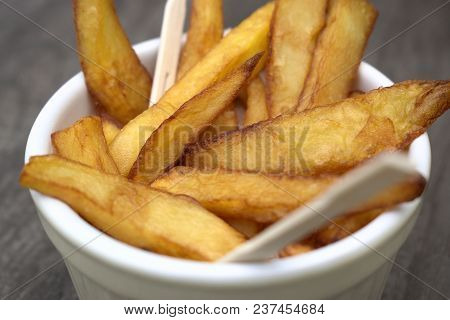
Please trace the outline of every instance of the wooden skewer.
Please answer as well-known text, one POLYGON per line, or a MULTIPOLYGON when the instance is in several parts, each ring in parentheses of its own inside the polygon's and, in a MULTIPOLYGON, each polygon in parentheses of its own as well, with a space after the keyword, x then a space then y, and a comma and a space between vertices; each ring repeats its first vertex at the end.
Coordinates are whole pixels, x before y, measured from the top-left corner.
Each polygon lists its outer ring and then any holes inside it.
POLYGON ((168 0, 165 6, 163 21, 160 38, 160 43, 152 87, 150 99, 150 106, 151 106, 158 102, 162 96, 175 82, 181 45, 181 40, 186 12, 186 0, 168 0))
POLYGON ((273 258, 282 248, 296 240, 300 239, 335 218, 357 207, 383 190, 400 182, 413 175, 417 175, 415 168, 408 160, 406 156, 401 154, 385 154, 370 161, 366 164, 349 172, 322 195, 308 204, 296 210, 276 223, 267 228, 256 236, 238 247, 222 258, 218 262, 246 262, 267 260, 273 258))

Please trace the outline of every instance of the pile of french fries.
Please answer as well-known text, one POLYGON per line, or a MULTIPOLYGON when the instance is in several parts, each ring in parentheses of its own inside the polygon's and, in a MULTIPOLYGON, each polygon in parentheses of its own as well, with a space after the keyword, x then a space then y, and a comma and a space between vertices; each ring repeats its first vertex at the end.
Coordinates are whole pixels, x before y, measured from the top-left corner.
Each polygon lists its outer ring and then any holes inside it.
MULTIPOLYGON (((74 15, 81 65, 89 91, 100 114, 82 118, 70 127, 51 134, 55 155, 32 157, 21 173, 21 184, 65 202, 87 221, 107 234, 132 245, 166 255, 205 261, 217 260, 268 226, 314 198, 340 179, 342 174, 381 153, 407 149, 450 105, 450 81, 409 81, 365 93, 352 91, 358 68, 378 13, 367 0, 277 0, 262 6, 224 36, 222 0, 193 0, 187 40, 181 53, 177 81, 154 106, 148 107, 152 81, 130 44, 115 12, 113 0, 74 0, 74 15), (245 115, 238 117, 237 110, 243 107, 245 115)), ((363 227, 384 211, 421 195, 425 186, 424 178, 419 175, 384 191, 363 205, 280 252, 280 257, 304 253, 341 239, 363 227)))

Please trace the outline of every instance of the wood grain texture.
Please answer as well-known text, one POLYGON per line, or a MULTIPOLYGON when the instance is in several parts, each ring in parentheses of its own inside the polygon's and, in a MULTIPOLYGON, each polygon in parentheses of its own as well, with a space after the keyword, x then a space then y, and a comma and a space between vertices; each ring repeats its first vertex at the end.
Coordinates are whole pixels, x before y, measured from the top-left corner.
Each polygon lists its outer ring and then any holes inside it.
MULTIPOLYGON (((0 18, 3 27, 0 31, 1 52, 0 95, 2 99, 0 106, 0 209, 0 298, 28 280, 60 258, 58 253, 47 238, 39 222, 27 190, 21 189, 18 184, 18 176, 23 163, 24 148, 29 131, 39 111, 55 90, 79 70, 78 58, 72 51, 4 6, 0 4, 0 18)), ((450 113, 446 113, 430 130, 433 158, 432 176, 426 192, 423 209, 411 235, 397 256, 397 263, 446 295, 450 297, 450 207, 447 200, 450 190, 450 141, 449 137, 450 113)), ((450 5, 447 6, 408 32, 365 59, 379 69, 396 82, 408 79, 450 79, 450 33, 450 5)), ((380 15, 366 53, 370 52, 443 3, 445 0, 372 0, 380 15)), ((9 0, 8 3, 72 46, 75 44, 71 12, 71 1, 47 0, 24 1, 9 0)), ((116 0, 117 10, 133 44, 159 35, 164 0, 136 0, 132 1, 116 0)), ((76 294, 64 265, 60 264, 12 295, 11 299, 77 299, 76 294)), ((423 299, 440 298, 437 294, 400 269, 393 267, 382 298, 389 299, 423 299)), ((266 0, 225 0, 224 5, 225 26, 233 26, 266 0)))

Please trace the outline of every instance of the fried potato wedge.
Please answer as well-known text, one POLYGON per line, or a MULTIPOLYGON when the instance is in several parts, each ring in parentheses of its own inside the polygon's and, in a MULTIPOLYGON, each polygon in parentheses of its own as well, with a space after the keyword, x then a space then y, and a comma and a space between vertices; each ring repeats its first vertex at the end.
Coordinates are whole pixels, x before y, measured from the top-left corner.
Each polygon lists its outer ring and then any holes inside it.
MULTIPOLYGON (((191 6, 190 24, 186 43, 183 49, 180 59, 180 63, 177 78, 179 79, 206 55, 213 47, 219 43, 223 35, 223 23, 222 0, 193 0, 191 6)), ((204 132, 206 136, 212 136, 224 132, 238 128, 238 120, 233 104, 218 115, 216 119, 213 120, 213 124, 204 132)))
POLYGON ((350 214, 333 220, 333 222, 310 235, 301 242, 302 245, 317 248, 333 243, 342 239, 364 227, 385 211, 382 209, 375 209, 359 213, 350 214))
POLYGON ((197 142, 201 144, 201 141, 206 141, 217 135, 230 131, 238 129, 239 127, 238 117, 234 102, 224 109, 213 121, 211 125, 209 125, 201 132, 197 142))
POLYGON ((73 0, 75 26, 80 60, 86 83, 90 93, 96 102, 107 111, 110 115, 123 124, 135 117, 148 108, 151 86, 151 78, 146 69, 142 66, 125 33, 116 14, 112 0, 73 0))
POLYGON ((266 78, 267 82, 267 96, 271 117, 275 117, 279 115, 291 112, 296 110, 310 67, 316 44, 319 35, 325 24, 326 18, 326 11, 328 0, 277 0, 275 3, 275 8, 272 21, 269 56, 266 78))
POLYGON ((198 260, 212 261, 218 259, 244 241, 244 237, 220 219, 200 206, 194 201, 185 197, 179 197, 136 183, 131 182, 119 175, 109 175, 81 164, 63 159, 57 156, 40 156, 31 158, 29 163, 24 167, 20 179, 21 185, 56 198, 65 202, 91 224, 113 237, 132 245, 167 255, 198 260))
POLYGON ((369 211, 351 214, 335 219, 326 226, 320 229, 299 242, 288 245, 279 254, 280 258, 288 257, 306 253, 316 249, 341 240, 354 233, 367 225, 381 214, 383 213, 383 209, 375 209, 369 211))
POLYGON ((224 79, 216 83, 191 99, 178 109, 171 117, 164 121, 158 129, 154 131, 141 150, 139 155, 129 174, 129 179, 146 184, 150 183, 160 175, 177 160, 181 157, 186 144, 195 142, 204 128, 208 125, 234 100, 242 86, 246 83, 256 65, 261 57, 261 53, 250 59, 224 79))
POLYGON ((189 29, 187 35, 187 39, 182 51, 179 63, 177 78, 179 79, 197 63, 222 39, 223 33, 223 23, 222 0, 193 0, 191 6, 189 29))
POLYGON ((223 219, 235 229, 244 235, 249 239, 253 237, 261 231, 267 226, 265 225, 248 219, 236 218, 230 218, 226 219, 223 219))
POLYGON ((235 103, 233 103, 230 105, 217 116, 213 121, 212 125, 214 128, 214 135, 216 135, 220 134, 224 132, 235 130, 239 128, 238 118, 235 107, 235 103))
POLYGON ((325 28, 319 37, 308 77, 298 105, 298 112, 317 106, 336 102, 347 97, 353 85, 365 47, 377 17, 377 10, 366 0, 331 0, 325 28))
POLYGON ((103 117, 102 116, 101 122, 102 120, 102 126, 104 137, 105 135, 106 142, 108 145, 113 141, 116 136, 120 131, 120 129, 116 124, 109 120, 103 117))
POLYGON ((67 159, 76 161, 110 174, 119 174, 118 170, 109 152, 103 131, 101 119, 95 116, 89 116, 78 121, 69 128, 53 133, 51 137, 53 146, 57 154, 67 159))
POLYGON ((184 159, 184 165, 202 168, 222 168, 230 170, 271 173, 284 173, 298 175, 336 174, 344 172, 364 160, 382 152, 406 148, 414 139, 420 135, 442 114, 450 107, 450 81, 406 81, 390 87, 376 90, 329 105, 293 114, 280 116, 275 119, 262 122, 242 130, 224 134, 200 145, 192 145, 187 147, 184 159))
MULTIPOLYGON (((334 183, 338 182, 340 176, 305 177, 281 175, 267 175, 251 173, 233 172, 221 170, 207 171, 186 167, 176 167, 152 183, 152 187, 175 194, 181 194, 189 196, 195 199, 205 208, 224 218, 243 218, 262 223, 270 223, 278 220, 294 209, 302 206, 323 192, 334 183)), ((412 200, 421 195, 425 186, 425 181, 421 175, 401 183, 381 193, 353 211, 358 212, 379 208, 388 208, 403 202, 412 200)))
POLYGON ((354 97, 358 96, 362 94, 364 94, 364 92, 359 90, 354 90, 350 92, 349 97, 354 97))
MULTIPOLYGON (((268 45, 268 34, 274 3, 270 3, 257 10, 226 36, 206 56, 190 70, 173 86, 167 91, 158 103, 141 114, 126 125, 110 145, 111 153, 122 175, 127 175, 138 156, 141 149, 151 134, 183 104, 187 101, 227 75, 233 70, 255 55, 266 50, 268 45)), ((254 71, 255 75, 260 72, 262 66, 260 61, 254 71)))
POLYGON ((244 126, 248 126, 268 119, 269 115, 266 103, 265 96, 265 87, 263 82, 260 77, 256 77, 251 81, 247 87, 247 94, 246 109, 244 117, 244 126))
POLYGON ((279 256, 280 258, 284 258, 297 255, 303 254, 314 250, 315 248, 307 244, 299 243, 294 243, 287 246, 282 250, 280 251, 279 256))

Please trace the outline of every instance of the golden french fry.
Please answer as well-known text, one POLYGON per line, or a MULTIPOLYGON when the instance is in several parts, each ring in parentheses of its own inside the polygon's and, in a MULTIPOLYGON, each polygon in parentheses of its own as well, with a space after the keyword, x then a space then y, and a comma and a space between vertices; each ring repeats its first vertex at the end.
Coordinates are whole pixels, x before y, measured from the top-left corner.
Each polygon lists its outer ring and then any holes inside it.
POLYGON ((69 128, 53 133, 51 137, 53 146, 57 154, 67 159, 79 162, 97 169, 110 174, 119 174, 117 167, 111 157, 108 148, 103 131, 102 124, 100 118, 93 116, 89 116, 78 121, 69 128))
POLYGON ((208 126, 201 132, 199 137, 198 142, 209 140, 209 139, 222 133, 238 129, 239 127, 238 118, 237 113, 235 108, 235 104, 234 102, 226 108, 213 120, 212 124, 208 126))
POLYGON ((350 92, 349 97, 354 97, 358 96, 362 94, 364 94, 364 92, 359 90, 354 90, 350 92))
POLYGON ((244 126, 248 126, 268 119, 269 117, 268 111, 265 98, 265 89, 264 84, 260 78, 256 77, 251 81, 247 87, 247 95, 246 110, 244 118, 244 126))
POLYGON ((282 114, 289 113, 296 110, 310 67, 317 39, 325 24, 326 16, 326 11, 328 0, 276 0, 275 7, 271 29, 271 33, 269 59, 267 69, 267 95, 271 118, 282 114))
MULTIPOLYGON (((223 23, 222 0, 192 0, 191 7, 190 23, 186 43, 181 54, 179 67, 177 77, 179 79, 205 56, 215 46, 219 43, 223 35, 223 23)), ((208 134, 219 133, 226 128, 237 128, 237 117, 234 109, 234 105, 230 105, 230 107, 226 109, 213 120, 213 125, 208 129, 208 134)))
MULTIPOLYGON (((323 192, 334 183, 338 181, 339 176, 304 177, 283 175, 266 175, 254 173, 234 172, 221 170, 207 171, 186 167, 175 167, 168 173, 155 180, 151 186, 171 193, 187 195, 195 199, 205 208, 224 218, 241 218, 263 223, 271 223, 283 217, 291 211, 302 206, 323 192)), ((413 178, 384 191, 353 211, 356 212, 366 211, 376 208, 386 208, 394 206, 402 202, 413 200, 421 194, 425 186, 425 180, 421 175, 413 178)))
POLYGON ((315 232, 301 241, 301 244, 316 248, 324 246, 340 240, 357 231, 368 224, 381 214, 385 210, 381 209, 375 209, 363 212, 351 214, 335 219, 326 226, 315 232))
POLYGON ((223 33, 223 23, 222 0, 192 0, 191 9, 189 28, 186 43, 182 51, 179 64, 177 78, 179 79, 197 63, 222 39, 223 33))
POLYGON ((116 124, 109 120, 103 117, 102 116, 101 122, 102 120, 102 126, 104 137, 105 135, 106 142, 108 145, 113 141, 116 136, 120 131, 120 129, 116 124))
POLYGON ((351 234, 356 232, 367 225, 382 213, 383 213, 383 209, 376 209, 359 213, 349 214, 345 216, 335 219, 326 226, 308 236, 300 242, 291 244, 287 246, 279 253, 280 258, 292 256, 309 252, 317 248, 336 242, 345 238, 351 234))
POLYGON ((434 121, 450 107, 450 81, 406 81, 390 87, 376 90, 326 106, 315 108, 299 113, 281 116, 228 134, 224 134, 201 145, 192 145, 187 147, 184 157, 184 165, 202 168, 220 168, 250 172, 283 173, 298 175, 336 174, 344 172, 366 159, 385 151, 404 149, 417 137, 423 133, 434 121))
MULTIPOLYGON (((141 149, 154 130, 158 128, 164 120, 168 119, 181 105, 214 83, 222 79, 233 70, 255 55, 266 50, 268 43, 268 32, 273 9, 273 3, 269 3, 257 10, 233 30, 198 63, 190 70, 173 86, 167 91, 158 103, 141 114, 125 126, 110 145, 111 153, 122 175, 127 175, 138 156, 141 149)), ((258 73, 262 68, 261 61, 255 69, 254 74, 258 73)))
POLYGON ((131 182, 119 175, 109 175, 81 164, 63 159, 57 156, 42 156, 31 158, 29 163, 23 169, 20 180, 22 186, 31 188, 65 202, 91 224, 108 234, 131 245, 171 256, 210 261, 216 260, 243 242, 244 237, 219 218, 201 207, 194 201, 168 194, 137 183, 131 182))
MULTIPOLYGON (((177 77, 179 79, 206 55, 213 47, 219 43, 222 38, 223 32, 223 23, 222 0, 193 0, 191 6, 190 24, 186 43, 183 49, 180 60, 180 64, 177 77)), ((238 126, 237 116, 234 107, 232 103, 229 108, 227 108, 219 114, 205 133, 205 136, 212 136, 227 131, 236 129, 238 126)))
POLYGON ((347 97, 351 89, 368 39, 372 31, 377 15, 376 9, 366 0, 331 0, 329 6, 326 26, 319 37, 308 77, 303 90, 297 110, 301 111, 318 106, 336 102, 347 97))
POLYGON ((80 60, 87 86, 95 101, 113 117, 124 124, 148 108, 151 86, 151 77, 141 64, 128 39, 115 12, 113 0, 74 0, 74 19, 80 60))
POLYGON ((249 239, 253 237, 266 227, 265 226, 265 225, 248 219, 236 218, 229 218, 227 219, 223 219, 235 229, 244 235, 249 239))
POLYGON ((142 183, 150 183, 161 174, 177 160, 179 159, 183 152, 185 146, 189 143, 195 142, 204 128, 212 122, 236 97, 240 89, 247 81, 256 65, 261 57, 260 53, 246 62, 224 79, 216 83, 188 101, 182 106, 169 118, 162 123, 158 129, 154 131, 141 150, 140 153, 129 174, 129 178, 142 183))
POLYGON ((238 119, 234 103, 233 103, 224 110, 213 120, 213 124, 212 125, 215 129, 215 135, 220 134, 224 132, 230 131, 238 129, 238 119))
POLYGON ((279 256, 282 258, 292 256, 309 252, 313 250, 341 240, 345 238, 351 234, 356 232, 367 225, 377 217, 383 213, 383 209, 376 209, 368 211, 349 214, 335 219, 322 228, 308 236, 300 242, 291 244, 287 246, 280 252, 279 256))
POLYGON ((297 255, 306 253, 311 251, 315 249, 315 248, 307 244, 299 243, 294 243, 287 246, 281 251, 280 250, 279 256, 280 258, 284 258, 297 255))

